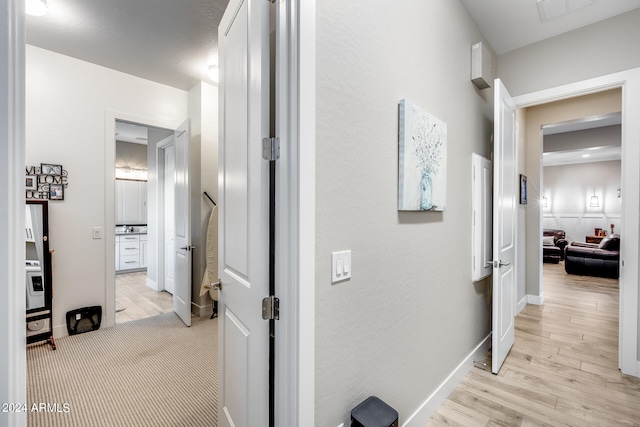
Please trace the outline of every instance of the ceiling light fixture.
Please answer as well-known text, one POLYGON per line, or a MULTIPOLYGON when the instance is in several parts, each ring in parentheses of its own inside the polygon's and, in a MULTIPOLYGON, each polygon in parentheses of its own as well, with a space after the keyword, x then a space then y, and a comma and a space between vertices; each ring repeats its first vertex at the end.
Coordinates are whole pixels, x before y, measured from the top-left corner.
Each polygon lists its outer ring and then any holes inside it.
POLYGON ((211 80, 215 82, 219 82, 219 70, 218 65, 209 65, 208 70, 208 75, 211 80))
POLYGON ((42 16, 46 14, 48 9, 47 0, 25 0, 25 12, 30 15, 35 16, 42 16))
POLYGON ((537 0, 537 6, 541 22, 545 22, 571 13, 584 7, 591 6, 594 2, 594 0, 537 0))

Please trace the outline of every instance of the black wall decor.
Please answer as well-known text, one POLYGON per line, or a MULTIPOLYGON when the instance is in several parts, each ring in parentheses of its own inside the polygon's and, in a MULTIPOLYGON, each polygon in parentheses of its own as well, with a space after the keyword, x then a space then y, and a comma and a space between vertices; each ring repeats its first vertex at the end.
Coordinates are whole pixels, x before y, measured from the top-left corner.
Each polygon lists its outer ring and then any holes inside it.
POLYGON ((42 164, 39 166, 27 166, 25 170, 26 174, 26 199, 59 200, 64 200, 64 192, 68 185, 68 172, 64 169, 62 165, 50 164, 42 164))

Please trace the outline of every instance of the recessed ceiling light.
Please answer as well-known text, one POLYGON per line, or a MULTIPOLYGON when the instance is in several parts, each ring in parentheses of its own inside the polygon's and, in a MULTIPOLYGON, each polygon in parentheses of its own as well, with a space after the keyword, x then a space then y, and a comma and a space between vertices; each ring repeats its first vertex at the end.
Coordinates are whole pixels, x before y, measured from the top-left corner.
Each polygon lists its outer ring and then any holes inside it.
POLYGON ((591 155, 589 154, 583 154, 582 157, 585 158, 591 157, 591 155))
POLYGON ((48 6, 46 0, 25 0, 25 12, 30 15, 35 16, 42 16, 46 14, 48 6))

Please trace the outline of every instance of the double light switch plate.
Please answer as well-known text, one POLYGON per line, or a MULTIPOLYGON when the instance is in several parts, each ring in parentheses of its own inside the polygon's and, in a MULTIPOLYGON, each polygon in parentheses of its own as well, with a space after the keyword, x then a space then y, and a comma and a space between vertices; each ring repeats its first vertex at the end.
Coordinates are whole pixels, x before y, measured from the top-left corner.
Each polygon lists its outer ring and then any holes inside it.
POLYGON ((334 283, 349 279, 351 278, 351 250, 345 250, 347 251, 332 252, 331 256, 332 268, 332 283, 334 283))

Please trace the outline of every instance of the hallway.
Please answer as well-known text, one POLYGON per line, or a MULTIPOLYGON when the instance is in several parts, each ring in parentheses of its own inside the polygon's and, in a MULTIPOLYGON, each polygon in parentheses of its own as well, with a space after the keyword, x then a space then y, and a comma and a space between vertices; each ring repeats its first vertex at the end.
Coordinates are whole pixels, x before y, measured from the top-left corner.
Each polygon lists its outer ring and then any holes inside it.
POLYGON ((640 425, 640 379, 621 374, 618 369, 618 331, 619 289, 617 280, 565 274, 563 262, 543 265, 545 297, 544 306, 527 305, 516 319, 515 343, 498 375, 476 368, 472 370, 428 423, 427 427, 448 426, 589 426, 640 425))

